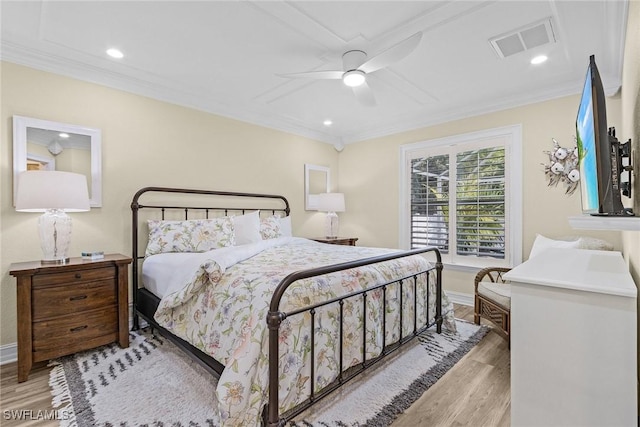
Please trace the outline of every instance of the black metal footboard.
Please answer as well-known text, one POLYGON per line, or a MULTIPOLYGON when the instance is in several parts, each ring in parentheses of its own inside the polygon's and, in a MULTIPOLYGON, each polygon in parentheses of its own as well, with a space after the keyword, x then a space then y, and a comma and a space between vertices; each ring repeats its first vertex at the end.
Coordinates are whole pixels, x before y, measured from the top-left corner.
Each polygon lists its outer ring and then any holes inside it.
POLYGON ((290 419, 296 416, 333 391, 389 355, 428 328, 436 324, 437 333, 441 333, 443 319, 442 314, 442 265, 440 251, 436 248, 423 248, 410 251, 395 253, 327 266, 292 273, 280 282, 271 300, 267 321, 269 332, 269 393, 268 404, 264 412, 264 424, 270 427, 282 426, 290 419), (380 284, 325 301, 287 312, 280 311, 280 304, 283 296, 290 285, 299 280, 415 255, 432 252, 437 256, 435 266, 407 277, 397 278, 390 282, 380 284), (308 312, 311 316, 310 393, 308 398, 293 409, 287 412, 284 418, 279 410, 279 334, 281 324, 287 317, 308 312), (367 316, 363 316, 363 325, 362 362, 346 372, 343 369, 343 306, 345 301, 351 298, 361 298, 366 314, 367 295, 376 290, 382 290, 383 297, 382 317, 382 349, 379 356, 367 359, 366 338, 367 324, 366 320, 367 316), (339 370, 337 379, 316 393, 314 380, 315 360, 315 340, 314 321, 316 310, 321 307, 338 303, 340 312, 339 351, 339 370), (391 344, 386 345, 386 289, 393 284, 400 285, 399 339, 391 344), (403 286, 414 286, 413 332, 403 338, 403 286), (427 288, 425 305, 426 313, 424 324, 418 325, 417 294, 418 276, 425 274, 427 279, 427 288), (432 323, 428 322, 431 317, 429 311, 429 273, 434 270, 436 274, 436 290, 435 315, 432 323))
MULTIPOLYGON (((269 398, 263 417, 264 424, 271 427, 280 426, 312 405, 337 388, 387 356, 428 328, 435 324, 440 334, 442 323, 442 265, 440 252, 434 247, 409 251, 399 252, 292 273, 280 282, 272 298, 266 321, 269 329, 269 398), (287 317, 309 312, 313 332, 314 318, 316 311, 329 304, 342 305, 351 298, 362 298, 366 314, 367 298, 373 292, 382 292, 383 298, 382 322, 383 326, 381 352, 378 356, 367 359, 366 338, 363 339, 362 363, 343 372, 341 364, 338 379, 316 392, 312 373, 310 394, 304 403, 283 415, 279 413, 278 381, 279 339, 280 326, 287 317), (378 284, 363 290, 288 312, 280 311, 281 299, 290 285, 299 280, 429 252, 434 252, 436 259, 436 265, 407 277, 398 277, 387 283, 378 284), (429 283, 427 287, 425 306, 426 320, 420 325, 417 318, 418 310, 414 307, 413 332, 403 337, 403 312, 399 311, 400 339, 388 344, 384 342, 386 334, 386 289, 397 284, 400 288, 400 307, 402 307, 403 286, 414 286, 414 306, 417 302, 415 288, 419 276, 424 274, 428 278, 431 271, 436 273, 436 311, 431 322, 432 313, 428 313, 429 283)), ((131 204, 132 214, 132 255, 134 260, 132 272, 134 315, 134 329, 138 328, 138 315, 163 332, 183 350, 219 374, 225 368, 222 364, 157 325, 153 318, 160 300, 141 286, 141 264, 144 259, 147 229, 139 226, 148 218, 139 216, 141 210, 151 214, 153 219, 183 219, 216 217, 222 215, 242 214, 255 210, 271 214, 290 215, 288 199, 278 195, 156 187, 146 187, 135 194, 131 204), (164 198, 172 194, 178 196, 177 200, 164 198), (139 201, 143 195, 148 197, 146 204, 139 201)), ((309 368, 313 372, 316 363, 313 349, 309 368)), ((314 349, 315 337, 311 332, 311 348, 314 349)), ((363 326, 363 337, 367 330, 366 315, 363 326)), ((342 332, 340 332, 340 342, 342 347, 342 332)))

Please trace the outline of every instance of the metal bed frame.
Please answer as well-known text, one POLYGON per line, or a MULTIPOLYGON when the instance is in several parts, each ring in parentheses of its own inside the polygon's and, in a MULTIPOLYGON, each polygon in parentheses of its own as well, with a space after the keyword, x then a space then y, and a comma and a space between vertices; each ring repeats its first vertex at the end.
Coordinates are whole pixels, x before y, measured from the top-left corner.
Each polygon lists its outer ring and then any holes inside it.
MULTIPOLYGON (((268 402, 263 411, 263 425, 271 427, 284 426, 286 422, 404 345, 435 324, 437 333, 441 333, 443 319, 441 310, 442 294, 442 268, 441 255, 437 248, 423 248, 378 256, 295 272, 284 278, 274 290, 266 320, 269 330, 268 347, 269 373, 268 402), (279 307, 281 299, 290 285, 299 280, 428 252, 434 253, 436 258, 435 266, 407 277, 396 278, 392 281, 288 312, 281 311, 279 307), (311 315, 311 356, 310 396, 298 406, 284 414, 279 413, 278 381, 279 329, 282 322, 288 317, 307 312, 311 315), (360 298, 365 308, 368 294, 377 289, 382 289, 382 326, 382 352, 378 357, 367 359, 365 333, 363 333, 362 362, 356 366, 343 370, 343 303, 350 298, 360 298), (340 371, 336 380, 316 393, 314 381, 315 360, 314 355, 314 317, 317 309, 330 304, 338 304, 340 315, 340 362, 340 371), (386 288, 397 283, 400 287, 413 285, 414 293, 413 303, 414 307, 413 332, 403 337, 402 309, 399 316, 400 331, 399 340, 389 344, 385 343, 386 333, 386 288), (436 311, 433 322, 429 323, 429 283, 425 294, 426 319, 423 324, 418 325, 417 300, 417 288, 418 276, 425 274, 428 282, 431 270, 436 272, 436 311)), ((279 195, 158 187, 145 187, 134 195, 131 205, 132 213, 132 271, 134 316, 132 329, 139 330, 139 316, 164 336, 193 357, 211 371, 221 374, 225 367, 220 362, 158 325, 153 318, 161 299, 141 286, 139 265, 145 254, 140 255, 139 239, 140 225, 139 213, 142 209, 160 211, 160 219, 165 219, 166 211, 184 211, 184 219, 189 219, 189 211, 197 211, 209 218, 210 214, 218 216, 257 210, 290 215, 290 208, 287 199, 279 195), (139 199, 146 193, 175 193, 206 197, 238 198, 255 201, 253 207, 190 206, 163 203, 141 204, 139 199), (257 207, 259 199, 277 202, 280 206, 267 208, 257 207)), ((363 331, 366 332, 367 323, 364 315, 363 331)), ((403 292, 400 292, 400 307, 404 307, 402 299, 403 292)))

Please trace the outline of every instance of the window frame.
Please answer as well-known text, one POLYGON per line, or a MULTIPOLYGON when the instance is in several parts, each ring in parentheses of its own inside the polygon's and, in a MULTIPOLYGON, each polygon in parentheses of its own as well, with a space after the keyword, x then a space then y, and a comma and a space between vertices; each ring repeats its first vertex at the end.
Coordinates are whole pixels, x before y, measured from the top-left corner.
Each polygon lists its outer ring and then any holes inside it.
POLYGON ((457 198, 455 186, 450 186, 449 209, 450 223, 449 232, 450 252, 442 255, 444 265, 464 269, 471 268, 476 269, 489 266, 512 267, 522 262, 522 202, 522 125, 513 125, 467 133, 402 145, 400 149, 400 170, 399 247, 410 250, 411 240, 411 159, 447 154, 453 156, 454 162, 449 168, 450 172, 456 169, 456 154, 461 152, 499 146, 505 146, 505 258, 479 257, 456 254, 455 237, 456 212, 455 207, 457 198))

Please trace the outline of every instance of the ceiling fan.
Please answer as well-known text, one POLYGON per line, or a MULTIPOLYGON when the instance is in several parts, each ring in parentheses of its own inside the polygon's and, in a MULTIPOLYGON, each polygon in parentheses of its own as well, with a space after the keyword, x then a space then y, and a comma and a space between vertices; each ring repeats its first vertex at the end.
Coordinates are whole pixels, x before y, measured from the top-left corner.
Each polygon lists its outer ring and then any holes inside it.
POLYGON ((351 87, 358 101, 364 105, 371 106, 375 105, 376 101, 372 91, 366 81, 369 74, 401 60, 413 52, 418 45, 422 37, 422 32, 418 32, 406 39, 391 47, 377 55, 367 60, 367 55, 364 51, 358 50, 351 50, 344 53, 342 57, 343 63, 343 70, 316 71, 285 74, 281 74, 282 77, 293 78, 328 79, 342 80, 345 85, 351 87))

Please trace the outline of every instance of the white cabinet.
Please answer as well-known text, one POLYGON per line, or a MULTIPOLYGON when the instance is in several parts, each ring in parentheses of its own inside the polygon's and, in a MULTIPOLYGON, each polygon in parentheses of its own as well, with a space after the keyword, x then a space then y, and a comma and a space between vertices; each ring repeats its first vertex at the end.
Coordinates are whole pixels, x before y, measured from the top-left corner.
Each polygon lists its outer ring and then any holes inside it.
POLYGON ((512 282, 511 313, 511 421, 513 426, 637 426, 637 289, 620 252, 613 252, 570 249, 551 249, 514 268, 504 276, 512 282))

